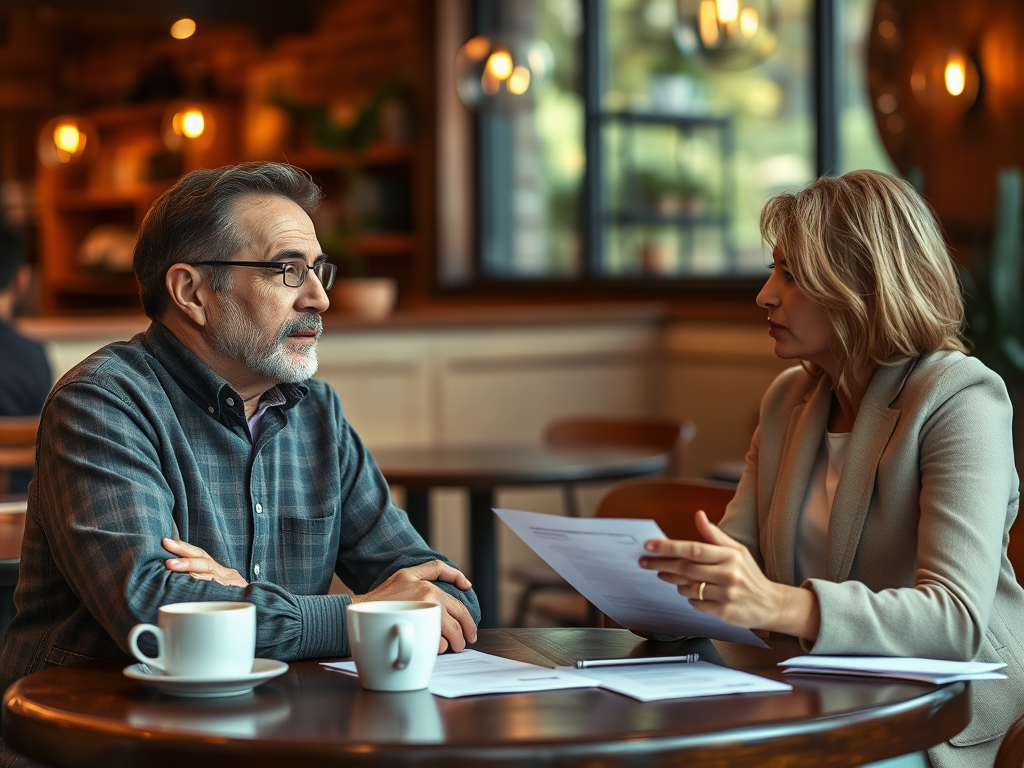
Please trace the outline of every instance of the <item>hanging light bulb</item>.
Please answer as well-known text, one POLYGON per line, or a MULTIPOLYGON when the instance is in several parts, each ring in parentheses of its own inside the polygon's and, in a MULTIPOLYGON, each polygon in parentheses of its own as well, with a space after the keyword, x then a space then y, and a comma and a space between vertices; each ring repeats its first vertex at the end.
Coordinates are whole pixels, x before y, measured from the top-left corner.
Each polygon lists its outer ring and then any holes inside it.
POLYGON ((37 148, 37 153, 41 162, 48 167, 53 168, 75 164, 95 152, 98 142, 96 129, 92 122, 83 117, 72 115, 62 115, 48 121, 40 132, 37 148))
POLYGON ((933 50, 921 56, 915 65, 911 75, 911 87, 920 104, 934 112, 960 113, 970 108, 977 98, 980 85, 980 75, 975 60, 962 49, 954 48, 944 52, 933 50))
POLYGON ((195 32, 197 27, 195 21, 189 18, 182 18, 173 23, 170 29, 170 35, 174 38, 180 40, 189 39, 195 32))
POLYGON ((953 55, 948 58, 944 71, 944 82, 948 93, 952 96, 956 97, 962 95, 966 87, 966 63, 963 55, 953 55))
POLYGON ((778 0, 677 0, 677 16, 674 31, 675 40, 683 54, 717 68, 734 69, 755 65, 769 56, 777 45, 778 0))
POLYGON ((177 103, 170 106, 165 114, 162 131, 164 144, 169 150, 178 151, 186 148, 205 149, 212 144, 215 131, 215 122, 209 108, 195 103, 177 103))
POLYGON ((474 109, 509 111, 532 108, 537 87, 551 76, 553 68, 553 55, 549 46, 542 40, 531 40, 511 35, 476 36, 462 46, 455 60, 456 85, 460 97, 467 107, 474 109))

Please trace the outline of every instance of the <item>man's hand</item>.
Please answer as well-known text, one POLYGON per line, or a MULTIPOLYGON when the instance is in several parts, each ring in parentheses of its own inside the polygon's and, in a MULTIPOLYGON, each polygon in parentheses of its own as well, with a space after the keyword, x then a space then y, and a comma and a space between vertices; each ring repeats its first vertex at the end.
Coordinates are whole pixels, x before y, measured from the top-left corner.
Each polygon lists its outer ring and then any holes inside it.
POLYGON ((438 652, 442 653, 450 647, 455 652, 462 652, 468 644, 477 640, 477 629, 469 612, 464 604, 431 582, 436 580, 448 582, 462 590, 471 588, 471 583, 461 571, 438 560, 396 571, 380 586, 363 595, 353 596, 352 603, 359 603, 388 600, 425 601, 439 604, 442 609, 442 634, 438 652))
POLYGON ((234 569, 227 568, 219 564, 204 550, 182 541, 165 537, 161 540, 162 546, 176 557, 165 561, 165 567, 172 572, 188 573, 192 578, 202 580, 212 580, 225 585, 243 587, 248 586, 248 582, 234 569))

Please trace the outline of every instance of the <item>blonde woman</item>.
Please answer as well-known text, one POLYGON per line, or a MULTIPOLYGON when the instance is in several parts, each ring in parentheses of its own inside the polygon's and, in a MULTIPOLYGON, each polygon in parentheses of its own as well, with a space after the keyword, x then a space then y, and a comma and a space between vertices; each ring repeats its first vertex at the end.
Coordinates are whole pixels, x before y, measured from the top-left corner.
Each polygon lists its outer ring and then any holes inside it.
POLYGON ((1003 381, 968 353, 961 336, 963 305, 956 272, 932 212, 907 183, 883 173, 862 171, 817 180, 800 192, 770 198, 762 212, 760 229, 774 256, 771 274, 756 300, 765 309, 777 356, 802 362, 779 376, 766 393, 737 494, 717 527, 699 512, 697 523, 705 542, 653 540, 641 564, 670 582, 700 610, 741 626, 796 635, 809 653, 879 655, 1005 661, 1010 680, 974 682, 972 724, 948 743, 891 762, 902 766, 991 766, 1002 734, 1024 710, 1024 595, 1007 558, 1008 531, 1017 513, 1019 493, 1011 436, 1011 407, 1003 381))

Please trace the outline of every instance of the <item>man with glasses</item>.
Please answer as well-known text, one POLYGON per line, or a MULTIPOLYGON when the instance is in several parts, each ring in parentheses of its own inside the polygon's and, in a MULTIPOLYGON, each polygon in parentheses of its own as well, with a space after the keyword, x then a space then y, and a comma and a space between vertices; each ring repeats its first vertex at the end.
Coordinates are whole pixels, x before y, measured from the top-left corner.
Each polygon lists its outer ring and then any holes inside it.
POLYGON ((153 204, 139 232, 134 261, 144 309, 153 322, 145 334, 101 349, 61 379, 43 408, 37 477, 31 489, 14 618, 0 657, 0 690, 19 677, 47 666, 124 653, 129 629, 138 622, 155 622, 159 605, 190 601, 248 600, 257 605, 257 656, 284 659, 347 656, 346 604, 387 599, 430 600, 443 606, 441 649, 460 651, 475 638, 479 609, 468 580, 451 562, 430 549, 391 500, 385 480, 348 421, 332 388, 312 378, 317 368, 317 342, 336 269, 321 252, 310 217, 321 195, 306 173, 281 163, 251 163, 188 174, 153 204), (334 572, 356 595, 327 594, 334 572))

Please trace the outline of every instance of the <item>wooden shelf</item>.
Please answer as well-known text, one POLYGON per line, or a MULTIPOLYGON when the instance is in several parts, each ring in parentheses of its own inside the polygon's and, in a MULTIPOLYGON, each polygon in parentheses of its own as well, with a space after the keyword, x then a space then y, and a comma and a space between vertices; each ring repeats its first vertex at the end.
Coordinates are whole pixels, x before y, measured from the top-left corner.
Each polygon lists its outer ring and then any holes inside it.
POLYGON ((153 182, 136 185, 129 189, 123 190, 87 188, 63 190, 57 196, 56 204, 59 209, 70 212, 77 211, 94 211, 123 208, 132 209, 141 204, 147 206, 170 186, 170 182, 153 182))
POLYGON ((132 273, 112 273, 95 272, 79 269, 51 281, 51 289, 60 294, 74 295, 81 294, 108 295, 137 295, 139 291, 139 286, 132 273))
MULTIPOLYGON (((311 147, 284 153, 284 160, 291 164, 312 172, 329 170, 334 171, 339 169, 342 160, 349 162, 354 161, 354 156, 348 152, 337 153, 317 147, 311 147)), ((368 167, 403 164, 412 162, 414 155, 413 149, 409 145, 378 143, 369 147, 363 160, 363 165, 368 167)))
POLYGON ((412 256, 416 250, 416 241, 414 235, 407 233, 368 233, 353 241, 350 246, 352 251, 358 254, 368 256, 412 256))

